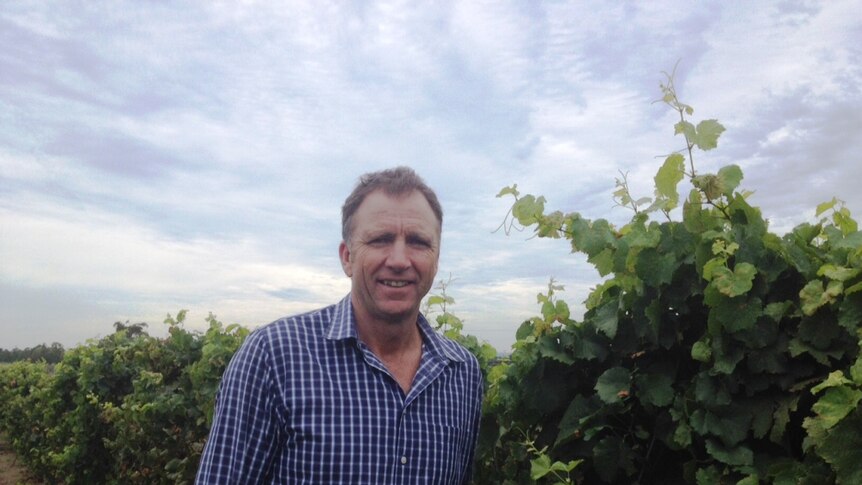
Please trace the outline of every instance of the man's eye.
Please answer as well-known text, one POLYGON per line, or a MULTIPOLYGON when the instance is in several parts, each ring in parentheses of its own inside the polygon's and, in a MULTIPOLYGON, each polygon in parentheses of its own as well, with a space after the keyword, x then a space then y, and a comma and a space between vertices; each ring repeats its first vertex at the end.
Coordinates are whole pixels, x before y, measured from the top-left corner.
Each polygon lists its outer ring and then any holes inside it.
POLYGON ((383 245, 387 244, 391 242, 392 238, 391 238, 387 236, 379 236, 381 237, 376 237, 371 239, 368 244, 375 245, 383 245))
POLYGON ((431 243, 427 240, 420 238, 410 238, 408 241, 409 244, 422 247, 429 247, 431 243))

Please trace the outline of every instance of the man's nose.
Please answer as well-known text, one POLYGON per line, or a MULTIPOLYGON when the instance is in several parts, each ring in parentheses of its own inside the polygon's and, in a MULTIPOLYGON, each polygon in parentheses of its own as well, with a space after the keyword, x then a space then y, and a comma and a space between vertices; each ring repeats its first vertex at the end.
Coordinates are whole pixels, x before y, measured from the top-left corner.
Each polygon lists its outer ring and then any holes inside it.
POLYGON ((403 269, 410 265, 410 261, 408 255, 408 248, 406 243, 404 240, 398 239, 392 245, 387 258, 387 265, 394 268, 403 269))

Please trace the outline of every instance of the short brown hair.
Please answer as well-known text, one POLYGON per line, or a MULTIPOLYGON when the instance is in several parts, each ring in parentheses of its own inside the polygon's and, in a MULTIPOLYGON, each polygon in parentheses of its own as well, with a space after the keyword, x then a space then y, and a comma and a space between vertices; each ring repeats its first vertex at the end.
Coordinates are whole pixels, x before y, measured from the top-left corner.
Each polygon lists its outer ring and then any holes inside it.
POLYGON ((434 191, 409 167, 401 166, 394 168, 365 174, 361 176, 355 188, 345 201, 342 207, 342 239, 348 243, 352 230, 352 217, 367 195, 379 189, 389 196, 396 196, 407 195, 414 191, 418 191, 425 197, 436 217, 441 228, 443 215, 441 206, 434 191))

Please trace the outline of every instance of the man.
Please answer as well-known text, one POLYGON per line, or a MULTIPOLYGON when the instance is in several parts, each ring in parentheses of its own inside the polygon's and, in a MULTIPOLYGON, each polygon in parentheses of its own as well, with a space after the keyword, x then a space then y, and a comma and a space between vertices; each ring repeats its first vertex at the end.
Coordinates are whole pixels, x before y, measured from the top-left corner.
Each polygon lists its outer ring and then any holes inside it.
POLYGON ((351 292, 341 302, 316 311, 276 321, 253 332, 232 359, 221 382, 213 424, 197 476, 197 483, 384 484, 461 484, 469 481, 481 410, 482 378, 476 359, 459 345, 436 334, 418 310, 437 273, 443 214, 435 193, 410 169, 401 167, 364 175, 342 208, 342 238, 338 249, 343 270, 352 281, 351 292))

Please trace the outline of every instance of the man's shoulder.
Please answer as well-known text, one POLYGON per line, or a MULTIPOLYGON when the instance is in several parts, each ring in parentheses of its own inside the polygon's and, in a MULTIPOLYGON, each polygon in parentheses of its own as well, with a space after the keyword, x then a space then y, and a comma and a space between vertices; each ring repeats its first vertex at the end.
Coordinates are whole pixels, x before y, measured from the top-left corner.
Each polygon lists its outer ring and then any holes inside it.
POLYGON ((329 331, 334 320, 338 318, 340 303, 336 303, 328 306, 297 314, 286 316, 258 327, 251 332, 246 341, 251 345, 262 345, 268 347, 281 347, 291 342, 300 343, 309 339, 324 338, 329 331))

